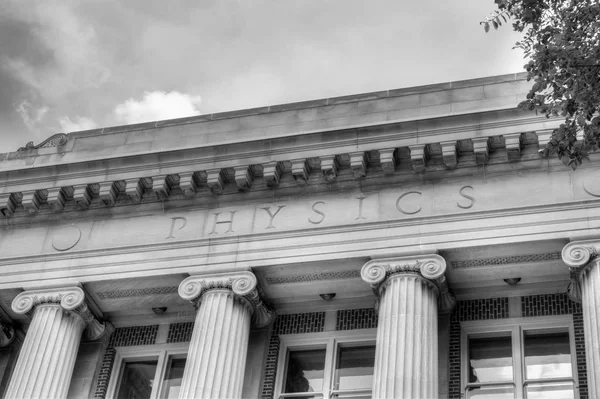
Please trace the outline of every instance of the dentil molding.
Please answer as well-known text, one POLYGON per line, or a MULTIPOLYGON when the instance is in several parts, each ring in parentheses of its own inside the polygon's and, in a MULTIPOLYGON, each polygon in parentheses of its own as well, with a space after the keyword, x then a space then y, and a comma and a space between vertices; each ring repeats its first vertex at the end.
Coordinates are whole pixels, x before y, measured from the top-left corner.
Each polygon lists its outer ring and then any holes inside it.
POLYGON ((182 281, 178 289, 179 294, 184 300, 188 300, 197 306, 205 292, 215 289, 225 289, 230 290, 237 296, 248 303, 253 311, 252 318, 253 323, 258 327, 263 327, 271 322, 275 314, 263 300, 264 296, 261 291, 254 273, 247 271, 224 273, 191 276, 182 281))
POLYGON ((53 288, 23 291, 14 298, 11 307, 14 312, 18 314, 28 314, 37 306, 47 304, 57 304, 67 311, 76 314, 82 318, 86 326, 87 335, 90 340, 95 340, 101 338, 106 331, 106 323, 101 322, 92 314, 87 305, 84 291, 79 287, 63 287, 59 288, 53 288))
POLYGON ((361 268, 361 276, 364 281, 370 284, 378 298, 380 294, 380 288, 388 278, 394 275, 406 273, 415 274, 420 276, 432 283, 438 289, 439 295, 438 300, 439 304, 439 308, 442 313, 450 312, 453 308, 456 302, 454 295, 449 292, 449 288, 445 278, 446 262, 444 258, 436 254, 430 254, 393 258, 375 259, 368 262, 361 268))

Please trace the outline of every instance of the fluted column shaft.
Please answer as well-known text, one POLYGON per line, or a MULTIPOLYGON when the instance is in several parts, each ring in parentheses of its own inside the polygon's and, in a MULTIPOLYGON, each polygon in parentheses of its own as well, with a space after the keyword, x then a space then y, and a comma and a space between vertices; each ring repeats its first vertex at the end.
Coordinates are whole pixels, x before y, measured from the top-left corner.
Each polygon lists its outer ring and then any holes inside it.
POLYGON ((82 333, 85 327, 85 322, 80 315, 65 310, 58 304, 49 303, 36 306, 33 312, 33 318, 24 340, 13 374, 5 395, 8 398, 66 398, 70 383, 82 333))
POLYGON ((438 396, 437 301, 437 289, 423 278, 414 274, 403 273, 389 277, 381 291, 374 376, 373 397, 378 398, 433 398, 438 396))
POLYGON ((260 296, 255 275, 248 271, 236 272, 191 276, 184 280, 179 287, 179 295, 199 307, 197 312, 179 397, 181 399, 212 398, 241 398, 251 323, 260 327, 269 323, 274 315, 260 296))
POLYGON ((446 268, 445 260, 437 254, 430 254, 386 259, 378 259, 367 262, 361 270, 361 278, 370 284, 379 299, 379 313, 373 386, 373 397, 394 399, 405 398, 438 398, 438 307, 445 312, 450 311, 455 303, 454 297, 449 291, 444 275, 446 268))
POLYGON ((589 397, 594 398, 600 397, 600 268, 599 261, 595 261, 582 271, 580 278, 581 283, 582 301, 586 355, 589 397))
POLYGON ((203 294, 200 306, 196 318, 180 392, 180 398, 241 398, 251 321, 251 312, 249 306, 236 297, 232 290, 220 289, 214 289, 203 294))

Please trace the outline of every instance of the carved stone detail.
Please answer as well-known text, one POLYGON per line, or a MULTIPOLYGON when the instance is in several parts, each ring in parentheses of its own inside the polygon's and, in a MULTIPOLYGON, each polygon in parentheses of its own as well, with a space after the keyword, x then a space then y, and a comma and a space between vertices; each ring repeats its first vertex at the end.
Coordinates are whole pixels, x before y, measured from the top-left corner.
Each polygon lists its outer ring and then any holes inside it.
POLYGON ((359 152, 349 153, 350 160, 350 164, 354 178, 357 179, 363 179, 366 175, 366 167, 365 152, 359 152))
POLYGON ((68 197, 72 197, 74 191, 72 187, 68 186, 70 187, 65 188, 57 187, 49 188, 48 191, 47 201, 50 206, 54 212, 58 212, 63 210, 66 203, 68 199, 68 197), (69 195, 67 197, 67 191, 69 195))
POLYGON ((396 148, 390 148, 388 149, 383 149, 379 150, 380 159, 380 163, 384 174, 389 175, 393 174, 395 172, 396 164, 396 160, 395 156, 396 148))
POLYGON ((413 170, 418 173, 424 172, 426 168, 426 162, 425 145, 415 145, 409 146, 410 153, 413 170))
POLYGON ((169 175, 158 175, 152 177, 152 190, 155 194, 157 198, 161 201, 167 200, 170 194, 172 189, 173 183, 172 177, 169 175))
POLYGON ((571 300, 581 303, 582 301, 581 275, 584 273, 585 269, 591 266, 591 261, 598 256, 599 251, 597 247, 600 247, 600 241, 578 241, 567 244, 562 251, 562 258, 565 264, 569 266, 570 274, 570 282, 567 288, 567 292, 571 300))
POLYGON ((196 178, 196 172, 183 172, 179 173, 180 181, 180 187, 184 194, 185 198, 192 198, 198 190, 198 184, 196 178))
POLYGON ((338 168, 338 163, 335 155, 329 155, 320 157, 321 165, 321 170, 325 180, 329 182, 333 181, 337 178, 338 168))
POLYGON ((22 199, 22 193, 5 193, 0 195, 0 212, 3 217, 7 218, 13 216, 16 208, 22 199))
MULTIPOLYGON (((598 305, 600 301, 600 259, 598 258, 600 245, 600 240, 588 240, 568 243, 563 249, 562 254, 563 260, 569 268, 571 281, 566 292, 573 301, 582 303, 586 357, 588 376, 600 376, 600 355, 598 339, 600 332, 600 309, 598 305)), ((588 387, 589 397, 598 397, 600 393, 600 379, 596 378, 589 380, 588 387)))
POLYGON ((131 179, 125 179, 125 192, 128 196, 132 202, 137 203, 141 201, 144 192, 142 184, 141 179, 137 178, 133 178, 131 179))
POLYGON ((442 155, 444 163, 448 168, 452 169, 456 168, 457 164, 457 141, 448 141, 446 142, 442 142, 440 143, 442 150, 442 155))
POLYGON ((73 186, 73 198, 76 203, 79 207, 84 209, 88 208, 90 204, 92 199, 92 195, 90 190, 87 184, 79 184, 73 186))
POLYGON ((547 154, 546 147, 550 140, 553 132, 552 128, 548 130, 543 130, 537 131, 535 132, 537 136, 538 140, 538 151, 539 155, 543 157, 547 156, 547 154))
POLYGON ((307 184, 308 178, 308 168, 307 164, 306 159, 297 159, 291 161, 292 169, 292 174, 298 185, 303 186, 307 184))
POLYGON ((504 135, 506 149, 507 153, 507 157, 509 161, 516 161, 520 159, 521 155, 521 133, 516 133, 514 134, 510 134, 504 135))
POLYGON ((364 281, 370 284, 377 296, 381 288, 389 277, 396 274, 405 273, 417 274, 433 284, 438 291, 439 295, 440 310, 443 312, 448 312, 452 310, 456 301, 450 292, 445 278, 446 262, 444 258, 436 254, 429 255, 419 255, 396 258, 378 259, 371 260, 364 265, 361 270, 361 276, 364 281))
POLYGON ((225 289, 230 290, 241 299, 247 302, 253 312, 252 319, 254 324, 260 327, 268 324, 274 316, 274 312, 270 310, 267 304, 262 300, 256 278, 253 273, 246 271, 238 272, 191 276, 182 281, 178 291, 180 296, 185 300, 189 300, 197 306, 198 302, 201 301, 202 295, 206 292, 213 289, 225 289))
POLYGON ((212 193, 216 195, 220 195, 223 191, 224 187, 224 181, 221 169, 212 169, 207 171, 207 185, 212 192, 212 193))
POLYGON ((274 161, 263 164, 263 176, 268 187, 278 187, 280 183, 280 179, 282 174, 282 168, 280 163, 275 161, 274 161))
POLYGON ((32 141, 28 142, 24 147, 20 147, 17 151, 24 151, 33 149, 54 147, 61 146, 67 143, 68 139, 67 134, 63 133, 59 133, 53 135, 47 139, 43 141, 37 145, 34 145, 32 141))
POLYGON ((48 194, 48 190, 31 190, 22 192, 23 195, 22 200, 22 204, 24 208, 29 214, 33 214, 39 211, 40 206, 47 201, 48 194))
POLYGON ((0 322, 0 348, 5 347, 11 343, 15 338, 15 332, 14 328, 10 325, 1 321, 0 322))
POLYGON ((85 301, 85 293, 80 287, 65 287, 63 288, 57 288, 23 291, 14 298, 11 307, 14 312, 18 314, 26 314, 31 312, 36 306, 44 304, 59 304, 64 310, 72 312, 80 316, 87 327, 87 333, 89 338, 93 340, 97 339, 104 333, 105 325, 95 318, 95 317, 90 311, 85 301))
POLYGON ((253 177, 251 174, 248 166, 234 166, 235 180, 239 191, 246 192, 244 191, 249 191, 252 185, 253 177))
POLYGON ((118 193, 114 183, 115 182, 104 182, 100 183, 99 194, 99 198, 108 206, 112 206, 115 204, 118 193))
POLYGON ((471 140, 472 142, 477 164, 486 164, 489 159, 489 137, 479 137, 477 138, 472 138, 471 140))

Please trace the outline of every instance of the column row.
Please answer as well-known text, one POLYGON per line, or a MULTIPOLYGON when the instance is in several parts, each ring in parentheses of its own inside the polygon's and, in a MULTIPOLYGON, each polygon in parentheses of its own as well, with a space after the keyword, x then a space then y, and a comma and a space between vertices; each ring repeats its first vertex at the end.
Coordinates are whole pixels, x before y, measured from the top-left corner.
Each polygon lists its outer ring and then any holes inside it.
MULTIPOLYGON (((438 314, 451 311, 455 302, 445 279, 446 263, 440 255, 430 254, 368 261, 361 270, 362 279, 371 286, 378 300, 379 323, 377 332, 373 390, 373 398, 392 398, 438 397, 438 314)), ((179 285, 179 296, 193 303, 197 311, 179 398, 241 398, 251 324, 262 326, 272 322, 274 315, 261 296, 256 278, 251 271, 190 276, 179 285)), ((86 305, 84 292, 79 286, 22 292, 13 300, 12 310, 20 314, 30 314, 32 319, 6 392, 6 398, 45 397, 66 398, 82 334, 86 330, 90 339, 97 339, 105 333, 107 326, 94 317, 86 305)), ((600 394, 600 277, 599 242, 570 243, 563 249, 563 259, 571 268, 573 281, 568 291, 571 298, 583 302, 589 391, 592 398, 600 394)), ((6 344, 15 333, 3 326, 0 344, 6 344)))

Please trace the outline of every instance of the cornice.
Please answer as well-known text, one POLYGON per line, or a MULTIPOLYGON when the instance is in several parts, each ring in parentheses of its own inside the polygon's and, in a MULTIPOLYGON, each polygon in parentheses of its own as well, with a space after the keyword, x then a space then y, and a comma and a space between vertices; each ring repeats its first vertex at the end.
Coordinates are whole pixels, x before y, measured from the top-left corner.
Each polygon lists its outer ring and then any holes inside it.
MULTIPOLYGON (((67 206, 81 210, 93 208, 114 206, 121 197, 129 198, 129 204, 135 204, 140 202, 169 200, 176 191, 183 194, 188 199, 205 194, 209 189, 215 197, 223 193, 226 183, 236 184, 239 191, 246 192, 252 190, 253 181, 258 177, 264 178, 268 187, 272 189, 278 187, 282 173, 292 173, 298 185, 305 185, 309 176, 307 168, 320 168, 326 182, 332 182, 337 180, 341 168, 351 168, 354 179, 359 180, 370 178, 374 176, 381 177, 381 169, 386 174, 395 174, 398 161, 397 148, 384 148, 372 151, 378 152, 377 160, 367 163, 371 158, 368 152, 362 151, 330 155, 320 155, 315 158, 300 158, 301 163, 306 166, 301 178, 298 177, 293 164, 294 160, 280 162, 267 157, 268 161, 261 164, 235 165, 228 167, 217 167, 207 168, 201 164, 190 170, 181 169, 161 172, 153 171, 150 175, 142 176, 122 175, 118 177, 103 176, 106 180, 98 178, 87 182, 79 180, 76 184, 68 180, 63 180, 67 177, 59 173, 61 181, 44 186, 28 185, 25 179, 19 181, 19 191, 0 193, 0 217, 9 218, 17 213, 25 211, 31 215, 37 214, 42 210, 60 212, 67 206)), ((448 153, 446 148, 443 155, 447 168, 452 169, 457 168, 458 149, 459 145, 455 141, 453 154, 448 153)), ((422 173, 427 170, 425 155, 419 157, 413 148, 411 159, 415 172, 422 173)), ((485 154, 479 154, 479 147, 473 146, 476 164, 487 163, 490 149, 484 148, 485 154)), ((507 153, 507 161, 515 160, 514 153, 507 153)), ((423 146, 420 151, 424 154, 432 152, 423 146)), ((5 190, 11 190, 9 181, 5 185, 5 190)), ((467 166, 459 163, 460 167, 467 166)))
POLYGON ((256 278, 252 272, 243 271, 239 272, 199 275, 191 276, 182 281, 178 290, 180 297, 191 302, 196 306, 201 299, 203 294, 214 289, 226 289, 231 291, 238 297, 246 302, 252 310, 252 321, 258 327, 262 327, 270 323, 276 315, 270 308, 268 304, 263 300, 264 296, 260 290, 256 278))
POLYGON ((81 317, 86 327, 87 335, 89 339, 94 340, 101 338, 106 329, 106 324, 99 321, 91 312, 86 301, 86 297, 84 291, 79 287, 63 287, 59 288, 53 288, 24 291, 17 295, 12 302, 11 308, 17 314, 30 314, 35 307, 46 304, 54 304, 58 305, 66 311, 71 312, 81 317))
POLYGON ((397 275, 406 274, 415 274, 434 284, 438 291, 438 300, 441 312, 446 313, 452 310, 456 302, 455 298, 449 291, 448 285, 445 277, 446 263, 444 258, 436 254, 429 255, 419 255, 393 258, 375 259, 368 262, 361 268, 361 276, 364 281, 371 285, 376 296, 380 295, 381 289, 389 278, 397 275))

